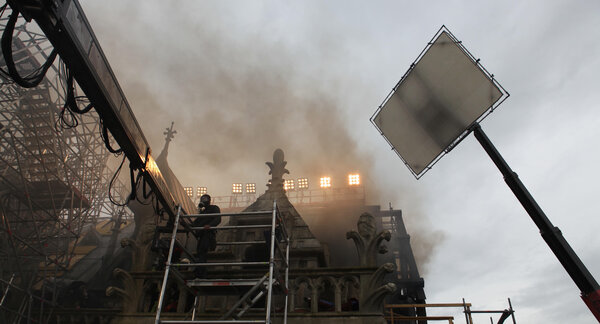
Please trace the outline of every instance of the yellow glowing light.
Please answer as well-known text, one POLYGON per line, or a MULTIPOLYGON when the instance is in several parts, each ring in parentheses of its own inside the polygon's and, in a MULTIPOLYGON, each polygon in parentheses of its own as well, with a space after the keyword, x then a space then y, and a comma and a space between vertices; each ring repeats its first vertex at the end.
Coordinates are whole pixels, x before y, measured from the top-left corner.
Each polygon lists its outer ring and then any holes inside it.
POLYGON ((254 183, 247 183, 246 186, 246 193, 256 193, 256 184, 254 183))
POLYGON ((232 188, 232 193, 234 194, 238 194, 242 193, 242 188, 243 188, 241 183, 233 183, 232 188))
POLYGON ((359 174, 349 174, 348 177, 348 184, 351 186, 355 186, 360 185, 360 178, 359 174))
POLYGON ((294 180, 285 180, 284 184, 284 188, 286 191, 290 190, 294 190, 294 180))
POLYGON ((323 188, 330 188, 331 186, 331 178, 329 177, 321 177, 320 180, 320 187, 323 188))
POLYGON ((308 189, 308 179, 306 178, 300 178, 297 180, 298 184, 298 189, 308 189))
POLYGON ((207 187, 197 187, 197 197, 201 197, 202 195, 207 194, 207 187))
POLYGON ((191 198, 193 197, 193 187, 185 187, 183 188, 187 196, 191 198))

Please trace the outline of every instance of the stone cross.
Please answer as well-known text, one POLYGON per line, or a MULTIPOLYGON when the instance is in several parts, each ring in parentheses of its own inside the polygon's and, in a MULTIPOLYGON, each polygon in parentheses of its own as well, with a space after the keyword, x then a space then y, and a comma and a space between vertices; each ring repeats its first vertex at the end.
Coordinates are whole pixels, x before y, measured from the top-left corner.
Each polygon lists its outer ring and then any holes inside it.
POLYGON ((178 131, 173 130, 174 124, 173 120, 170 127, 171 128, 166 128, 166 131, 162 134, 166 135, 165 141, 169 142, 174 138, 174 134, 178 133, 176 132, 178 131))

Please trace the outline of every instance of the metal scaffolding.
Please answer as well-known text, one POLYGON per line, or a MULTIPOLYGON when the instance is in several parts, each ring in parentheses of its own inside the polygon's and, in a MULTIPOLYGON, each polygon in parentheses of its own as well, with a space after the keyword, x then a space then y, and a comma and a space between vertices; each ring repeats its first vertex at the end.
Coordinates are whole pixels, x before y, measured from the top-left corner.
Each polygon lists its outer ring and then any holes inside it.
MULTIPOLYGON (((109 183, 121 161, 107 151, 100 133, 100 121, 98 115, 92 111, 84 115, 68 115, 63 107, 65 100, 65 77, 60 68, 58 60, 48 70, 44 79, 37 87, 26 89, 14 83, 6 74, 6 65, 2 56, 0 63, 0 170, 0 315, 8 323, 26 321, 45 322, 58 301, 56 279, 66 273, 73 265, 73 257, 78 242, 91 225, 103 218, 129 218, 132 214, 127 208, 112 204, 108 197, 109 183)), ((15 66, 23 76, 31 74, 44 63, 53 47, 34 23, 27 24, 21 18, 14 29, 12 47, 15 66)), ((118 176, 112 186, 112 194, 117 200, 124 201, 129 189, 118 176)), ((5 30, 8 18, 0 18, 0 29, 5 30)))
MULTIPOLYGON (((170 238, 170 246, 156 312, 155 323, 248 323, 272 323, 273 303, 273 295, 278 292, 284 295, 283 318, 283 323, 287 323, 287 312, 290 241, 284 222, 278 210, 276 201, 273 201, 273 210, 235 213, 182 215, 181 207, 178 211, 170 238), (203 230, 203 228, 190 227, 185 221, 187 219, 202 216, 225 216, 232 217, 245 216, 258 217, 258 222, 271 214, 270 224, 258 224, 215 227, 219 230, 234 230, 252 228, 261 228, 268 229, 265 241, 253 241, 225 242, 221 244, 240 245, 250 245, 260 243, 266 243, 269 251, 269 260, 265 261, 241 262, 225 262, 183 263, 173 262, 173 252, 177 242, 177 232, 183 232, 203 230), (174 275, 177 280, 183 283, 186 288, 195 298, 190 320, 184 319, 173 319, 165 320, 161 318, 163 304, 165 300, 170 275, 174 275), (231 271, 226 269, 223 273, 244 272, 244 267, 268 267, 266 274, 260 278, 244 279, 233 279, 229 278, 211 279, 198 278, 187 281, 178 269, 190 267, 231 267, 231 271), (212 319, 196 319, 199 296, 212 294, 227 295, 233 295, 238 297, 238 301, 231 306, 227 312, 212 319), (265 299, 264 319, 251 319, 241 317, 258 302, 265 299), (183 220, 180 229, 180 218, 183 220)), ((183 252, 193 259, 193 255, 183 248, 183 252)), ((180 242, 177 246, 184 246, 180 242)))

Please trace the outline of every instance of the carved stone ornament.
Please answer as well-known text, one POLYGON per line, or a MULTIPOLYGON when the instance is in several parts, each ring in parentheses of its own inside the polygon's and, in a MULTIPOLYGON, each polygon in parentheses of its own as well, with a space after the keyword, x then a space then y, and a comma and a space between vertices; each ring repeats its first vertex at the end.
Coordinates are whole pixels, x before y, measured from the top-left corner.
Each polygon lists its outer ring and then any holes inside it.
POLYGON ((365 212, 360 216, 357 224, 358 232, 354 231, 347 232, 346 237, 349 239, 353 239, 358 253, 359 261, 360 266, 377 266, 377 253, 383 254, 387 252, 387 248, 381 244, 383 240, 389 241, 391 238, 391 233, 387 230, 376 234, 376 225, 374 217, 370 214, 365 212))
POLYGON ((289 174, 289 171, 285 167, 288 161, 284 161, 284 152, 280 149, 275 149, 273 156, 273 162, 266 162, 270 169, 269 173, 272 177, 268 185, 270 190, 283 190, 283 181, 284 183, 283 176, 285 174, 289 174))

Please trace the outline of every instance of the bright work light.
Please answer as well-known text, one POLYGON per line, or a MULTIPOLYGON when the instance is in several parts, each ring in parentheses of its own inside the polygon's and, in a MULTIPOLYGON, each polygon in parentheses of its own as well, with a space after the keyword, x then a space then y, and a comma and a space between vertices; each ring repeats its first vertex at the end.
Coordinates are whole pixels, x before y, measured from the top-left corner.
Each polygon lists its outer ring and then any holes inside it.
POLYGON ((348 184, 351 186, 356 186, 360 185, 360 175, 358 174, 349 174, 348 177, 348 184))
POLYGON ((294 180, 285 180, 284 184, 284 188, 286 191, 290 190, 294 190, 294 180))
POLYGON ((321 177, 320 180, 320 187, 323 188, 330 188, 331 186, 331 178, 329 177, 321 177))
POLYGON ((297 180, 298 184, 298 189, 308 189, 308 179, 306 178, 300 178, 297 180))
POLYGON ((232 188, 232 193, 235 194, 241 194, 242 192, 242 184, 240 183, 233 183, 232 188))

